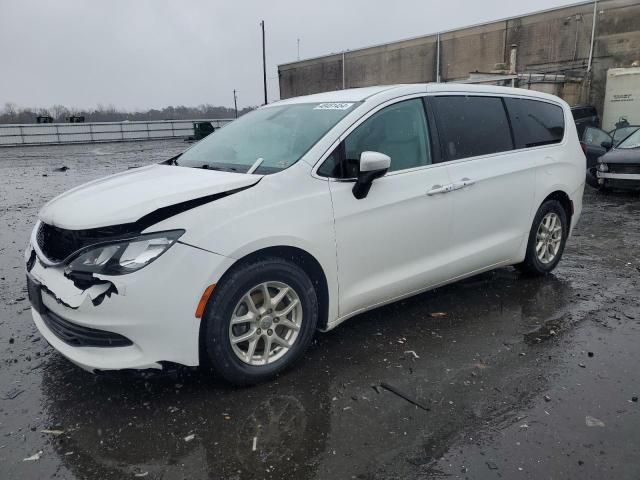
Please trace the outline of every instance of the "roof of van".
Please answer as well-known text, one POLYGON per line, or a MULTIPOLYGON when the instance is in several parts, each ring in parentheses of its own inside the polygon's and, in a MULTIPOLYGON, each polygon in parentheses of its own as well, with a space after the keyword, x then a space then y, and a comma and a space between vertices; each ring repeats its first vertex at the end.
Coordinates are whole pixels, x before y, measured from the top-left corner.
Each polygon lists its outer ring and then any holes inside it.
POLYGON ((332 91, 290 98, 276 102, 269 105, 281 105, 302 103, 360 102, 379 96, 389 98, 420 93, 457 92, 484 93, 502 95, 514 95, 538 98, 556 101, 560 100, 557 96, 526 89, 484 85, 448 83, 427 83, 425 84, 405 84, 376 86, 332 91))

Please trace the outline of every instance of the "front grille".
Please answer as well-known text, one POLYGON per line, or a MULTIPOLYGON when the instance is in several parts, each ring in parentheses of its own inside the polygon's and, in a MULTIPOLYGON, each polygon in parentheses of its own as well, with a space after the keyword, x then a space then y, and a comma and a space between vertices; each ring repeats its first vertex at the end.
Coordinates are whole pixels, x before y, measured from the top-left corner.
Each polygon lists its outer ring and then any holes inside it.
POLYGON ((625 174, 640 174, 640 163, 638 164, 608 164, 608 170, 610 173, 625 174))
POLYGON ((130 231, 129 225, 123 225, 83 230, 70 230, 60 228, 41 222, 36 238, 39 247, 42 253, 52 262, 61 262, 73 253, 84 247, 94 244, 123 237, 130 231))
POLYGON ((94 329, 77 325, 65 320, 49 310, 41 314, 42 319, 51 332, 64 342, 69 345, 76 347, 123 347, 133 345, 133 342, 127 338, 119 334, 102 330, 94 329))

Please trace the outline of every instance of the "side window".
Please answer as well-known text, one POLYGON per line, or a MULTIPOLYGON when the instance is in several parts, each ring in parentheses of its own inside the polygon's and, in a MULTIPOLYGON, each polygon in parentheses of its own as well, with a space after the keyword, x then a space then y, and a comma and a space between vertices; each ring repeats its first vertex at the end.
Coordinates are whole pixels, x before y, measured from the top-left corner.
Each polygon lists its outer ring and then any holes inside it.
POLYGON ((564 134, 564 117, 562 108, 550 103, 534 100, 511 98, 505 98, 514 133, 516 148, 524 148, 557 143, 562 141, 564 134))
POLYGON ((318 174, 336 178, 352 178, 357 175, 360 155, 364 151, 374 151, 383 153, 391 157, 391 164, 390 171, 402 170, 432 164, 426 117, 422 100, 418 98, 401 102, 388 106, 373 115, 356 128, 326 160, 318 170, 318 174))
POLYGON ((612 143, 612 138, 609 134, 602 130, 594 127, 587 127, 584 132, 583 136, 584 137, 580 140, 589 145, 601 147, 603 142, 612 143))
POLYGON ((514 149, 508 119, 501 98, 493 97, 467 96, 434 96, 432 101, 434 106, 440 139, 446 160, 453 160, 507 151, 514 149))

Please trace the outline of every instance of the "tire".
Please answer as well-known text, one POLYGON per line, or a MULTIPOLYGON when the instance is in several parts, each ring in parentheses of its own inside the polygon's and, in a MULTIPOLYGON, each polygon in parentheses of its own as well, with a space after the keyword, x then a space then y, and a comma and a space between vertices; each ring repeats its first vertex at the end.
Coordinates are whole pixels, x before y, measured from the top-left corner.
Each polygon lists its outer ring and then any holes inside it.
POLYGON ((319 312, 318 299, 311 280, 301 268, 294 264, 276 257, 269 257, 237 267, 228 274, 216 288, 205 310, 202 343, 210 369, 228 382, 238 385, 252 385, 272 379, 293 365, 304 353, 315 333, 319 312), (285 291, 283 299, 270 310, 264 300, 266 295, 278 302, 277 295, 285 291), (249 340, 232 343, 232 336, 237 340, 246 336, 251 336, 249 340), (231 326, 232 319, 241 320, 248 317, 252 318, 231 326), (278 312, 285 312, 289 308, 291 312, 278 318, 278 312), (288 349, 281 344, 283 340, 292 345, 288 349), (264 294, 264 284, 268 293, 264 294), (270 345, 266 355, 268 341, 270 345))
MULTIPOLYGON (((561 203, 556 200, 547 200, 541 205, 536 214, 529 235, 525 259, 522 263, 515 265, 518 270, 526 274, 537 276, 545 275, 553 271, 561 259, 569 232, 568 216, 561 203), (541 224, 554 218, 554 215, 556 220, 553 228, 558 232, 548 240, 550 246, 543 248, 540 254, 536 249, 539 243, 538 232, 545 233, 545 227, 541 224), (554 247, 557 239, 557 235, 561 235, 557 247, 557 251, 554 247), (558 221, 560 229, 556 229, 558 221)), ((549 237, 544 237, 541 241, 545 241, 549 237)))

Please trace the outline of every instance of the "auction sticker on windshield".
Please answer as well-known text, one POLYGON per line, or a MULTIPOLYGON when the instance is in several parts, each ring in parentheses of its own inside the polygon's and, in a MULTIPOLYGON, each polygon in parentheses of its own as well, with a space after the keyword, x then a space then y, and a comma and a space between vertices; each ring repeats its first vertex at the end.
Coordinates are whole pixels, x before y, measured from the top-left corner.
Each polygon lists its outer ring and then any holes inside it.
POLYGON ((353 104, 354 103, 323 103, 318 105, 313 109, 316 110, 346 110, 350 108, 353 104))

